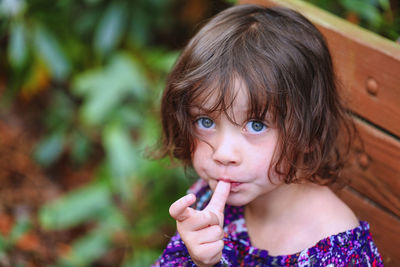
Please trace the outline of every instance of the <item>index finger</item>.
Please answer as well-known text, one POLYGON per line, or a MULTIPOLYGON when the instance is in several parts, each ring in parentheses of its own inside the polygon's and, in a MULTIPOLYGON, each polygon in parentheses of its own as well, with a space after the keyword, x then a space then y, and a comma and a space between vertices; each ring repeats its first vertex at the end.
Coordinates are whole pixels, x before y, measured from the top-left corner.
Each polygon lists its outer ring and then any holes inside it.
POLYGON ((195 202, 196 198, 193 194, 190 194, 183 197, 176 201, 170 206, 169 211, 170 215, 176 220, 179 221, 183 221, 190 217, 192 213, 191 210, 190 206, 195 202))
POLYGON ((216 211, 223 213, 225 206, 225 204, 229 195, 231 184, 227 182, 220 180, 217 185, 215 189, 212 197, 206 209, 216 211))

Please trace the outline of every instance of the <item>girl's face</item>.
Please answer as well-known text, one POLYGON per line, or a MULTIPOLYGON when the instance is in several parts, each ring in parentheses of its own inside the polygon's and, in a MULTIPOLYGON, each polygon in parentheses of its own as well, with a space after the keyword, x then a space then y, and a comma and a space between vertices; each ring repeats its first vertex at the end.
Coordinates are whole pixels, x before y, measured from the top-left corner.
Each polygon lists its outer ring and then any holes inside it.
MULTIPOLYGON (((228 198, 227 203, 236 206, 242 206, 250 203, 257 198, 261 197, 275 189, 281 183, 278 177, 272 173, 269 180, 268 173, 271 162, 277 143, 278 137, 278 133, 276 129, 269 126, 268 118, 262 121, 254 120, 247 118, 249 104, 246 90, 241 87, 239 83, 236 83, 236 89, 237 96, 231 107, 228 111, 229 117, 234 119, 235 123, 231 122, 227 116, 223 112, 212 114, 206 114, 200 106, 191 109, 191 114, 195 118, 194 125, 196 133, 198 137, 195 141, 195 148, 192 157, 192 163, 199 176, 208 182, 212 190, 214 190, 219 179, 226 180, 231 182, 231 191, 228 198)), ((212 106, 213 102, 209 101, 201 104, 206 109, 212 106)))

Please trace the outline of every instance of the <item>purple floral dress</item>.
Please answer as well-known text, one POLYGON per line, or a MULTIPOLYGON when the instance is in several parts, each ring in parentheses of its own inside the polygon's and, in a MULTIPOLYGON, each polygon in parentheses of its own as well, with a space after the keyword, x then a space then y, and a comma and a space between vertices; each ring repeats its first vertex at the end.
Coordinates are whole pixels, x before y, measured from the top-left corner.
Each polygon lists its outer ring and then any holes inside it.
MULTIPOLYGON (((268 251, 252 247, 245 223, 243 212, 243 207, 237 207, 226 205, 224 221, 224 246, 221 261, 214 266, 384 266, 381 257, 372 239, 367 222, 361 221, 359 226, 355 228, 326 238, 321 240, 312 247, 291 255, 273 256, 269 255, 268 251)), ((196 266, 193 262, 185 246, 177 232, 171 239, 163 253, 153 266, 196 266)), ((197 200, 193 207, 200 210, 205 208, 211 198, 212 192, 204 180, 198 180, 191 188, 188 192, 196 194, 197 200)))

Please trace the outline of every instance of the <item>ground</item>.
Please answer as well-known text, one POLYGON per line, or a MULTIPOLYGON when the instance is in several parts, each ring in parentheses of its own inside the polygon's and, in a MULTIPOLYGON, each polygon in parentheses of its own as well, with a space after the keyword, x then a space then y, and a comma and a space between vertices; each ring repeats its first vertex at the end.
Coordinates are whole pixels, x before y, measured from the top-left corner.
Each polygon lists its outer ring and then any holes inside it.
MULTIPOLYGON (((46 266, 55 262, 57 258, 66 253, 72 240, 86 231, 85 227, 80 227, 66 231, 46 231, 39 226, 37 212, 40 206, 64 193, 90 181, 94 167, 94 162, 73 169, 66 158, 46 172, 32 159, 32 153, 39 136, 34 121, 29 124, 29 117, 21 114, 22 110, 14 110, 0 116, 0 235, 9 241, 10 235, 18 220, 28 217, 31 225, 28 231, 7 247, 5 253, 1 256, 2 246, 0 238, 0 266, 15 266, 19 264, 25 264, 25 266, 46 266)), ((104 258, 102 266, 107 266, 108 261, 104 258)))

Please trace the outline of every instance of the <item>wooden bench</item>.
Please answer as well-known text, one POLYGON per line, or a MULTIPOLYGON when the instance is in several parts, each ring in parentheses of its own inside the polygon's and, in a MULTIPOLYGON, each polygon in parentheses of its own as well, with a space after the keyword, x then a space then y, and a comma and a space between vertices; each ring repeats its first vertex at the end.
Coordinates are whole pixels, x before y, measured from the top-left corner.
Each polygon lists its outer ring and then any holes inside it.
MULTIPOLYGON (((291 8, 300 12, 312 21, 325 36, 332 54, 335 67, 344 88, 343 95, 351 107, 357 127, 364 142, 365 148, 365 153, 358 153, 357 157, 352 160, 351 167, 346 172, 347 176, 351 177, 351 183, 339 193, 340 197, 352 208, 360 219, 368 221, 371 226, 371 231, 386 266, 400 266, 400 45, 350 23, 314 6, 298 0, 240 0, 239 3, 254 3, 269 6, 279 5, 291 8)), ((359 147, 354 146, 354 150, 359 151, 359 147)))

